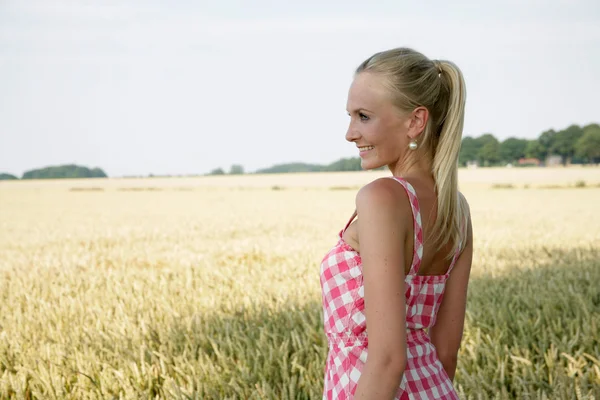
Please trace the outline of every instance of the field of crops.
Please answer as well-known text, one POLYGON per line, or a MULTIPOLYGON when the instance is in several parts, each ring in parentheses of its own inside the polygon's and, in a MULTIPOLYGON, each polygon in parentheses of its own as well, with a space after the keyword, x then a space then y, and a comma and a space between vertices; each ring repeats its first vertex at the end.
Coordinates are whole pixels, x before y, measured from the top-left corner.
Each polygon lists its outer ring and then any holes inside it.
MULTIPOLYGON (((322 325, 319 262, 352 212, 356 189, 384 172, 360 172, 218 177, 0 182, 0 399, 321 399, 326 348, 322 325)), ((459 180, 472 209, 475 247, 465 331, 455 383, 463 399, 600 399, 600 168, 512 169, 461 170, 459 180)))

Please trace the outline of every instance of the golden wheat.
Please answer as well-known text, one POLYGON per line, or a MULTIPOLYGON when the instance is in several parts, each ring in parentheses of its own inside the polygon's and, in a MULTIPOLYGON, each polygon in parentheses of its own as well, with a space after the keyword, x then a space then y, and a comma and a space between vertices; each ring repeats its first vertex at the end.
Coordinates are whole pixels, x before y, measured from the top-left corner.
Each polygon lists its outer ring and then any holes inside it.
MULTIPOLYGON (((0 399, 321 399, 326 344, 322 329, 319 278, 319 262, 352 212, 355 189, 384 172, 161 179, 0 182, 0 399)), ((460 170, 461 187, 471 204, 475 236, 475 253, 464 339, 455 382, 462 398, 600 399, 600 168, 519 169, 460 170)))

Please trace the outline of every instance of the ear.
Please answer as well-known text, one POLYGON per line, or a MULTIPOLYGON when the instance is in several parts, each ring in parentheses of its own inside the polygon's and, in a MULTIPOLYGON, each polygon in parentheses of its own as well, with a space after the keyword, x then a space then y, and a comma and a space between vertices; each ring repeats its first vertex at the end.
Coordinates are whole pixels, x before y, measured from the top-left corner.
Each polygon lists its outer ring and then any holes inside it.
POLYGON ((414 109, 410 115, 408 135, 412 139, 417 138, 424 130, 427 124, 429 113, 426 107, 421 106, 414 109))

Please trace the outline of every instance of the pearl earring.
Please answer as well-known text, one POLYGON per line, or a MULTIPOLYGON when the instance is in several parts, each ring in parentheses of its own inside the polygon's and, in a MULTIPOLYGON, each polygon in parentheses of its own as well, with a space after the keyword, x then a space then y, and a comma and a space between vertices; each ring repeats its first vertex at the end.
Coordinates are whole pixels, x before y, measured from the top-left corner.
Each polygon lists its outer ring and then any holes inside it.
POLYGON ((418 146, 417 142, 413 140, 409 144, 409 149, 412 150, 416 150, 418 146))

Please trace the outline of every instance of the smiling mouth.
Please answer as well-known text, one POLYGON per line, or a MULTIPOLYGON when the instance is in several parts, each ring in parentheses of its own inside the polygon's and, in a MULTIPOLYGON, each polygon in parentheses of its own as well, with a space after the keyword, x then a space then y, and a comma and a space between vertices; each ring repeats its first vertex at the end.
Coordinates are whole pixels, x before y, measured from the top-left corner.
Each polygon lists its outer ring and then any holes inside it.
POLYGON ((363 147, 358 147, 358 148, 361 153, 364 152, 374 149, 374 146, 365 146, 363 147))

